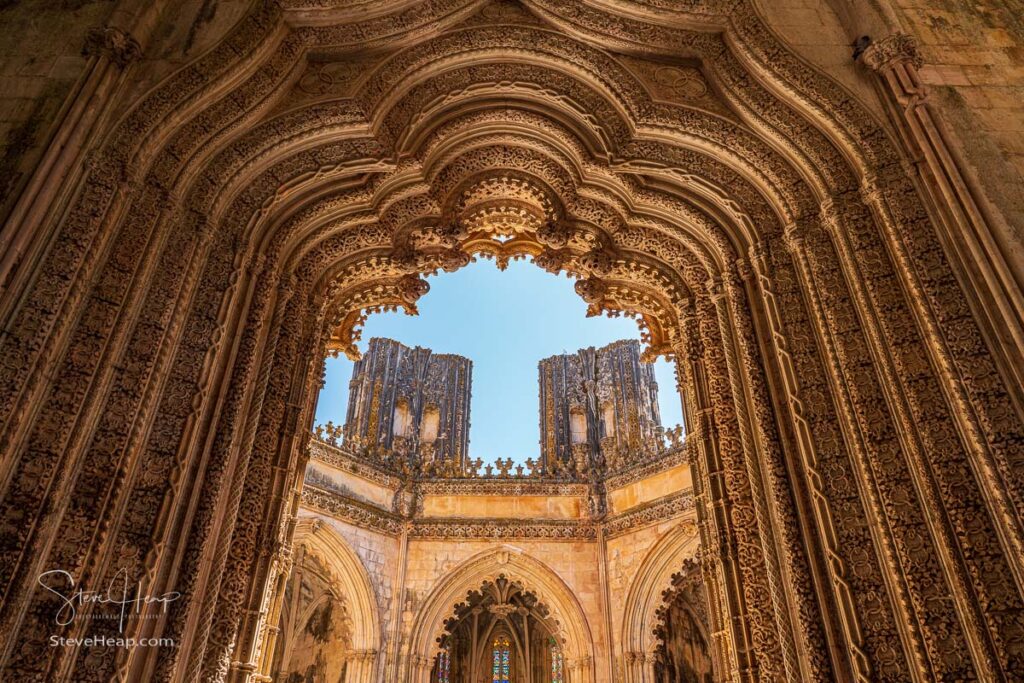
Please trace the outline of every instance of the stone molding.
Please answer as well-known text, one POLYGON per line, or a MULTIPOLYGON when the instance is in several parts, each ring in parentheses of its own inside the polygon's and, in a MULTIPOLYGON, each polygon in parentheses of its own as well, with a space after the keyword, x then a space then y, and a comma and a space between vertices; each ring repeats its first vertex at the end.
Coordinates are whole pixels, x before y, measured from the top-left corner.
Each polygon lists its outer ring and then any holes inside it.
POLYGON ((418 491, 424 495, 485 495, 508 496, 565 496, 584 497, 589 494, 590 486, 584 483, 524 480, 516 478, 506 479, 428 479, 417 482, 418 491))
POLYGON ((618 536, 637 528, 660 522, 686 514, 694 509, 693 491, 686 491, 648 503, 601 521, 583 520, 533 520, 518 518, 407 518, 337 492, 306 484, 301 493, 301 506, 358 526, 394 536, 407 531, 410 538, 425 539, 580 539, 595 540, 599 529, 603 528, 609 537, 618 536))
POLYGON ((609 517, 604 523, 604 529, 607 536, 612 538, 641 527, 665 521, 691 512, 695 510, 695 498, 691 489, 649 502, 609 517))

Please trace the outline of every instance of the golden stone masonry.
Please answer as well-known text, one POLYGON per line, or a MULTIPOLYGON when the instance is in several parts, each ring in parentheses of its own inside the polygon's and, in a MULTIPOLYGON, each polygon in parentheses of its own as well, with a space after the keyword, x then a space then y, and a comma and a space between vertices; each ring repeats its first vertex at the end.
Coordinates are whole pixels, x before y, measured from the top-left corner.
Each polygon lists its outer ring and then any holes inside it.
POLYGON ((1024 681, 1024 7, 1005 0, 0 0, 0 682, 649 683, 1024 681), (455 271, 477 258, 522 259, 572 278, 590 313, 637 317, 642 338, 538 360, 539 453, 523 465, 472 458, 467 444, 473 360, 375 338, 355 367, 345 425, 313 424, 326 356, 356 357, 366 316, 398 308, 414 314, 430 274, 455 271), (661 425, 649 360, 674 360, 687 433, 661 425))

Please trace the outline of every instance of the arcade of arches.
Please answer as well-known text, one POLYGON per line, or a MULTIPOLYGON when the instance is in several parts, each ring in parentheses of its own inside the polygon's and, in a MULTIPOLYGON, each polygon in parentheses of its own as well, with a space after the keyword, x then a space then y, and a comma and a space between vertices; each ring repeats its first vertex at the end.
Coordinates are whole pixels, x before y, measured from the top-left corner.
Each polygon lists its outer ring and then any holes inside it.
MULTIPOLYGON (((1024 680, 1024 275, 1022 173, 1024 34, 1020 15, 1005 2, 792 0, 88 0, 61 2, 1 2, 0 169, 0 679, 15 681, 563 681, 567 682, 1024 680), (521 259, 570 276, 592 314, 629 314, 640 322, 644 357, 674 360, 689 433, 669 445, 621 424, 592 391, 560 413, 572 442, 526 473, 438 456, 450 414, 408 401, 389 450, 312 429, 325 356, 356 351, 365 316, 397 307, 414 314, 430 274, 456 270, 474 258, 521 259), (125 582, 139 598, 127 619, 105 618, 106 603, 83 599, 69 616, 62 597, 80 590, 107 594, 125 582)), ((584 349, 574 362, 593 374, 596 357, 584 349)))

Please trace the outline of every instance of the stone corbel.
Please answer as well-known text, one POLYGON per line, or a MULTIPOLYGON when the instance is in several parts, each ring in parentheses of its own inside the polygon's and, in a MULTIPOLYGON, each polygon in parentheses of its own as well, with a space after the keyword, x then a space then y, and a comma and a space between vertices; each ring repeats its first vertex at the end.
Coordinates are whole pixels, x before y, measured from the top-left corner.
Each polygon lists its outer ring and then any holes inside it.
POLYGON ((83 50, 85 56, 105 57, 122 69, 142 57, 142 50, 139 42, 129 33, 121 29, 110 26, 93 28, 88 32, 83 50))
POLYGON ((916 41, 912 36, 902 33, 897 33, 881 39, 870 42, 859 56, 859 60, 866 66, 873 71, 881 73, 898 67, 902 65, 909 65, 918 70, 922 65, 922 59, 918 51, 916 41))

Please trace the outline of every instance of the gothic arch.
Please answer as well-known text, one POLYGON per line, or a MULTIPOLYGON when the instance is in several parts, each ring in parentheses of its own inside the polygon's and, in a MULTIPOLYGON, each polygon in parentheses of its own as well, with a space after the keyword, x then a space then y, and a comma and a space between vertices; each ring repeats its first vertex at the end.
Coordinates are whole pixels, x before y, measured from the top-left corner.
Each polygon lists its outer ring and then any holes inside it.
POLYGON ((690 521, 683 521, 662 535, 645 556, 631 584, 625 601, 621 636, 622 652, 626 660, 631 653, 634 659, 639 655, 645 656, 654 650, 653 629, 655 625, 655 612, 662 602, 662 593, 670 587, 672 574, 679 571, 684 560, 696 555, 700 541, 696 525, 690 521))
POLYGON ((594 665, 596 657, 591 629, 581 606, 571 589, 555 571, 520 548, 504 545, 496 549, 484 551, 464 561, 433 588, 414 618, 409 640, 410 668, 403 679, 409 683, 427 683, 430 669, 438 650, 436 641, 454 605, 464 599, 467 592, 477 588, 485 581, 493 581, 503 574, 508 580, 521 582, 524 588, 534 593, 551 611, 552 620, 558 624, 566 659, 566 666, 570 674, 569 683, 592 683, 596 681, 594 665))
POLYGON ((377 599, 369 576, 362 562, 344 539, 330 526, 315 519, 302 519, 297 523, 291 545, 296 549, 304 545, 308 552, 320 559, 331 573, 332 579, 352 606, 352 613, 360 616, 352 621, 352 645, 355 650, 375 654, 380 653, 382 628, 377 599))
MULTIPOLYGON (((1020 383, 1006 381, 1005 367, 1020 368, 1020 352, 987 338, 949 264, 912 160, 861 103, 788 51, 747 1, 686 3, 682 9, 637 4, 629 17, 603 6, 558 0, 526 0, 524 19, 485 19, 476 30, 451 30, 486 4, 472 0, 438 0, 355 16, 300 0, 255 4, 231 36, 153 89, 110 130, 72 188, 50 188, 63 204, 24 213, 39 221, 18 231, 39 236, 38 258, 23 259, 2 305, 0 408, 4 506, 0 513, 0 664, 12 678, 94 678, 155 670, 157 678, 219 679, 256 656, 260 595, 281 546, 323 349, 351 349, 362 316, 385 307, 414 307, 427 288, 422 274, 462 267, 474 253, 507 259, 528 254, 547 269, 572 274, 592 313, 622 311, 641 316, 650 352, 679 358, 693 416, 696 478, 716 516, 700 528, 731 602, 733 670, 742 678, 897 680, 923 669, 938 678, 1013 676, 1024 664, 1003 645, 1024 630, 1024 481, 1017 463, 1024 440, 1020 383), (161 589, 174 586, 195 597, 139 627, 142 637, 160 628, 183 644, 173 652, 115 652, 92 658, 72 647, 54 652, 41 638, 45 596, 32 589, 36 569, 51 559, 99 584, 123 567, 161 589), (609 55, 614 52, 695 60, 726 111, 658 101, 609 55), (341 59, 370 47, 396 50, 347 91, 294 107, 283 105, 313 53, 341 59), (505 245, 470 232, 492 208, 516 236, 505 245), (501 99, 508 108, 484 123, 479 112, 501 99), (495 45, 524 59, 500 65, 495 45)), ((899 41, 878 46, 865 63, 881 73, 912 65, 915 56, 899 41)))

